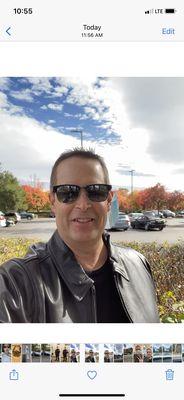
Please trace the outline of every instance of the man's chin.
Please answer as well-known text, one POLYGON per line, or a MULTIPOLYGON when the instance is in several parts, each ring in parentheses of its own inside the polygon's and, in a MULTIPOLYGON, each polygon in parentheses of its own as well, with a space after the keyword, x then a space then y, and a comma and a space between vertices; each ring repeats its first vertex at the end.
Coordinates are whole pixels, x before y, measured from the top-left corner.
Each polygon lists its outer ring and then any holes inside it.
POLYGON ((76 241, 77 242, 91 242, 89 241, 94 240, 98 238, 98 235, 94 234, 81 234, 79 235, 72 235, 72 240, 76 241))

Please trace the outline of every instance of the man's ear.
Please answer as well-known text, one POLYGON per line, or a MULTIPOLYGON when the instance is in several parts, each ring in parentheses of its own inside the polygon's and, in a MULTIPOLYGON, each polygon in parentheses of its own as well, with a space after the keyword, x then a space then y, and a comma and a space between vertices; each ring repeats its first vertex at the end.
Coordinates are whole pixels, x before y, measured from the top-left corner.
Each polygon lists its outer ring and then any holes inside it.
POLYGON ((108 207, 108 211, 110 211, 112 201, 113 195, 114 194, 110 191, 108 195, 107 201, 108 201, 107 205, 108 207))
POLYGON ((51 205, 51 209, 54 213, 55 207, 55 196, 53 192, 50 192, 49 194, 49 198, 51 205))

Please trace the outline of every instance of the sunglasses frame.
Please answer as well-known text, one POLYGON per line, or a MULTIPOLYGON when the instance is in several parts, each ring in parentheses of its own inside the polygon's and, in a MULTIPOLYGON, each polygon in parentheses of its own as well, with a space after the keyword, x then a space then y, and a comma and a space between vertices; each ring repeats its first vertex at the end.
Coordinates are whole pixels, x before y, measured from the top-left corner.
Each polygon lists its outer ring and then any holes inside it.
MULTIPOLYGON (((111 191, 112 187, 111 185, 107 184, 93 184, 82 186, 77 185, 73 184, 63 184, 59 185, 54 185, 53 188, 53 193, 56 193, 57 196, 57 190, 61 187, 69 186, 74 187, 80 189, 78 190, 78 194, 77 196, 74 200, 65 202, 62 203, 72 203, 76 201, 79 195, 81 189, 85 189, 88 197, 90 201, 97 202, 102 202, 106 200, 108 196, 108 193, 111 191), (107 197, 103 200, 99 200, 101 201, 90 199, 89 194, 90 196, 90 190, 88 193, 88 188, 93 186, 104 187, 104 185, 107 190, 107 197)), ((58 199, 58 201, 63 202, 58 199)))

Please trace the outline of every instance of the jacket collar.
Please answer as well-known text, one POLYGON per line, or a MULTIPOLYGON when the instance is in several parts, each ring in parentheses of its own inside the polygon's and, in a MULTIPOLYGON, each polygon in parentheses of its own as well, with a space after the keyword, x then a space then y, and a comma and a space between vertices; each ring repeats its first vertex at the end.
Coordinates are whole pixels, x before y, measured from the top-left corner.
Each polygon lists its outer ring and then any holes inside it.
MULTIPOLYGON (((74 296, 76 300, 81 301, 85 296, 89 290, 93 285, 93 280, 86 274, 84 270, 81 266, 77 261, 74 254, 61 238, 57 230, 55 232, 49 241, 47 247, 55 266, 59 274, 62 278, 68 288, 74 296)), ((113 268, 115 272, 119 273, 127 280, 129 280, 122 257, 121 258, 117 247, 110 242, 110 235, 104 232, 103 239, 105 244, 108 250, 109 259, 112 264, 113 268)))

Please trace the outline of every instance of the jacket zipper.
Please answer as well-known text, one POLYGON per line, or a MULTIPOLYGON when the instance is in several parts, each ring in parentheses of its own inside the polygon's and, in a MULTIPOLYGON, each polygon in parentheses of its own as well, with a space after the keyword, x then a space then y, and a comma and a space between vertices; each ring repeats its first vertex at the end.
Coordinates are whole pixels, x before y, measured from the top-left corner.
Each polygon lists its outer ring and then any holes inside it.
POLYGON ((114 272, 114 277, 115 283, 120 299, 121 302, 123 306, 123 308, 127 316, 131 323, 132 322, 133 324, 133 321, 128 312, 126 308, 125 303, 122 296, 118 285, 117 278, 116 274, 114 272))
POLYGON ((91 288, 92 290, 92 313, 94 316, 94 321, 91 321, 97 323, 97 314, 96 299, 96 292, 94 284, 91 288))

